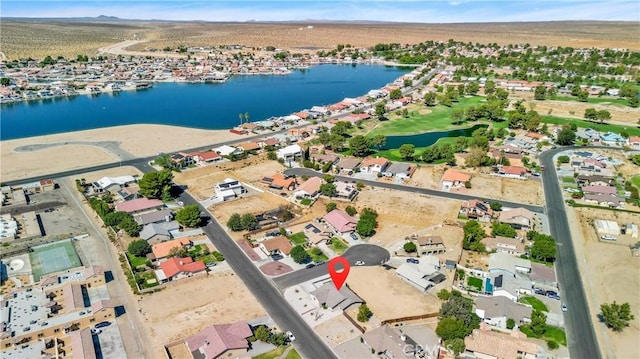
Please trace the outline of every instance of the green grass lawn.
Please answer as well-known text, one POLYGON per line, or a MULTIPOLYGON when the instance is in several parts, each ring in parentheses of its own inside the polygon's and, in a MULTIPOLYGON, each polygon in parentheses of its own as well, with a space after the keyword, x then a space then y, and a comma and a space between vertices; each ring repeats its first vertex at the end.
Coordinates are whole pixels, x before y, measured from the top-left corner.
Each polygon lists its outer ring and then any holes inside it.
POLYGON ((482 289, 482 279, 474 277, 468 277, 467 283, 470 287, 474 287, 479 293, 482 289))
POLYGON ((562 328, 547 325, 544 334, 541 336, 534 334, 529 325, 524 325, 520 327, 520 331, 526 335, 530 338, 535 338, 547 340, 552 340, 561 345, 565 346, 567 345, 566 338, 566 334, 562 328))
MULTIPOLYGON (((290 345, 285 346, 279 347, 269 352, 261 354, 257 356, 254 356, 253 359, 274 359, 280 357, 290 345)), ((286 357, 283 359, 302 359, 302 358, 297 352, 295 349, 291 349, 288 353, 286 357)))
POLYGON ((348 247, 348 246, 343 240, 333 236, 332 241, 330 247, 335 253, 339 255, 343 253, 348 247))
POLYGON ((624 131, 631 136, 640 136, 640 129, 632 125, 628 126, 615 125, 611 124, 602 124, 576 119, 563 118, 552 116, 542 116, 542 123, 557 124, 555 125, 569 124, 574 123, 577 127, 582 128, 591 128, 603 132, 611 132, 620 134, 624 131))
MULTIPOLYGON (((628 106, 629 104, 628 100, 619 98, 614 98, 594 97, 590 97, 587 99, 587 103, 598 104, 606 104, 608 103, 617 105, 628 106)), ((577 97, 569 96, 555 96, 554 98, 550 98, 550 100, 580 102, 577 97)))
POLYGON ((147 259, 148 258, 143 257, 139 257, 132 255, 134 254, 127 253, 132 268, 136 268, 140 266, 146 265, 147 259))
POLYGON ((307 252, 311 257, 314 262, 324 261, 328 261, 328 257, 318 248, 310 248, 312 249, 307 250, 307 252))
POLYGON ((636 187, 639 189, 640 189, 640 175, 637 175, 633 177, 632 176, 631 181, 634 185, 636 187))
POLYGON ((407 118, 393 114, 388 116, 390 120, 383 122, 379 125, 368 134, 370 136, 382 134, 383 135, 396 135, 422 133, 434 130, 438 130, 451 129, 468 126, 468 122, 458 126, 451 125, 451 114, 454 109, 465 109, 471 106, 476 106, 485 101, 485 97, 481 96, 475 96, 469 98, 461 97, 458 103, 454 103, 452 107, 447 107, 442 105, 438 105, 433 107, 418 107, 418 111, 423 108, 428 108, 431 112, 427 114, 421 115, 415 111, 407 118))
POLYGON ((575 179, 572 177, 562 177, 562 182, 564 183, 568 183, 572 184, 575 183, 575 179))
POLYGON ((307 243, 307 239, 306 235, 302 232, 298 232, 289 236, 290 241, 294 243, 296 245, 303 245, 307 243))
POLYGON ((307 206, 311 204, 313 202, 312 199, 306 198, 304 198, 299 202, 303 205, 307 206))
POLYGON ((548 312, 548 309, 544 303, 538 299, 534 297, 530 296, 525 296, 519 300, 519 302, 524 303, 531 305, 533 309, 545 312, 548 312))

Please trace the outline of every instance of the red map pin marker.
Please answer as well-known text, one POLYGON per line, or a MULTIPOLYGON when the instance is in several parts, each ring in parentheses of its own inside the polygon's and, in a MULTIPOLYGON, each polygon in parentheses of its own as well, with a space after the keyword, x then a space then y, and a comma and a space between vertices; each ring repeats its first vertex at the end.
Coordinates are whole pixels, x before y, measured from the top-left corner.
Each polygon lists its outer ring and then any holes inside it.
POLYGON ((337 290, 341 290, 340 289, 346 280, 350 269, 350 265, 347 259, 343 257, 339 256, 334 258, 329 261, 328 266, 329 273, 334 284, 337 290), (342 271, 336 271, 336 266, 340 264, 342 265, 342 271))

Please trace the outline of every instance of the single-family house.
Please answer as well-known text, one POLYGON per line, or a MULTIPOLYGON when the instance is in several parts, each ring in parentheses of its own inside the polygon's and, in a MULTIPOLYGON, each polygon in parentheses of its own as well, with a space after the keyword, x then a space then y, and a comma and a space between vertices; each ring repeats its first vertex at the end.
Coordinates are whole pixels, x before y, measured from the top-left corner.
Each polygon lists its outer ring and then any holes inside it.
POLYGON ((532 340, 526 339, 526 335, 517 330, 508 335, 491 331, 489 325, 473 330, 472 334, 464 339, 466 350, 464 356, 488 359, 536 359, 538 352, 538 345, 532 340))
POLYGON ((625 144, 628 142, 627 141, 624 137, 619 134, 611 132, 607 132, 600 135, 601 140, 603 144, 612 145, 620 145, 625 144))
POLYGON ((502 296, 516 302, 520 296, 532 294, 532 281, 524 276, 514 276, 504 272, 497 274, 491 274, 489 278, 485 278, 485 293, 495 296, 502 296))
POLYGON ((608 186, 612 185, 612 179, 608 177, 600 175, 578 175, 576 178, 577 183, 580 187, 592 185, 593 186, 608 186))
POLYGON ((617 195, 617 191, 616 187, 611 186, 587 185, 588 186, 583 186, 581 189, 584 194, 601 194, 606 195, 613 196, 617 195))
POLYGON ((282 255, 284 256, 289 255, 293 247, 293 246, 287 237, 283 236, 278 236, 276 237, 270 238, 260 242, 259 246, 262 251, 267 255, 282 255))
POLYGON ((498 221, 501 223, 505 223, 511 225, 515 229, 519 229, 528 230, 533 228, 534 220, 534 216, 532 212, 527 209, 521 207, 513 209, 501 211, 498 217, 498 221))
POLYGON ((322 179, 319 177, 310 177, 297 188, 295 194, 296 198, 312 198, 318 195, 320 191, 320 188, 322 184, 322 179))
POLYGON ((399 332, 395 329, 386 324, 375 329, 368 331, 361 336, 364 341, 371 349, 371 353, 377 358, 407 358, 412 357, 417 354, 423 345, 430 345, 426 349, 431 347, 435 348, 437 342, 425 344, 421 342, 419 344, 407 334, 403 332, 399 332))
POLYGON ((325 222, 333 228, 336 233, 342 234, 352 232, 355 230, 357 222, 355 218, 349 215, 345 212, 339 209, 334 209, 323 217, 325 222))
POLYGON ((498 253, 491 253, 489 257, 489 273, 504 273, 514 277, 518 273, 529 273, 531 270, 531 261, 514 256, 507 253, 500 252, 498 253))
POLYGON ((139 235, 140 238, 150 243, 148 244, 153 244, 167 241, 172 238, 171 231, 176 231, 181 227, 177 221, 170 221, 168 222, 154 223, 150 223, 144 226, 140 232, 139 235))
POLYGON ((355 184, 343 181, 338 181, 334 183, 336 189, 336 193, 335 197, 345 199, 351 201, 357 196, 359 192, 355 184))
POLYGON ((415 166, 412 166, 406 163, 397 162, 390 165, 383 171, 383 175, 387 177, 394 177, 400 179, 405 179, 410 178, 415 170, 415 166))
POLYGON ((238 144, 238 148, 240 148, 244 151, 242 152, 248 152, 257 151, 261 149, 260 144, 259 146, 258 142, 245 142, 238 144))
POLYGON ((154 211, 141 214, 134 215, 133 218, 138 224, 143 226, 151 223, 155 223, 168 222, 174 218, 170 209, 162 209, 160 210, 154 211))
POLYGON ((441 179, 442 189, 447 190, 465 185, 465 181, 466 182, 471 180, 471 175, 463 172, 458 171, 454 169, 447 169, 444 173, 441 179))
POLYGON ((489 222, 493 217, 493 211, 488 203, 481 201, 477 199, 466 201, 463 202, 459 211, 459 215, 468 219, 474 219, 483 222, 489 222))
POLYGON ((334 166, 338 162, 340 158, 336 155, 332 154, 311 154, 310 156, 310 160, 314 162, 316 162, 322 165, 327 164, 325 163, 330 163, 334 166))
POLYGON ((206 267, 205 263, 199 260, 195 261, 190 257, 178 258, 180 257, 172 257, 160 263, 160 269, 155 271, 157 279, 161 282, 165 282, 194 276, 200 274, 206 274, 206 267))
POLYGON ((340 171, 341 172, 350 175, 359 167, 361 162, 359 159, 352 157, 348 158, 341 158, 336 166, 340 171))
POLYGON ((204 152, 195 152, 191 154, 192 157, 196 163, 200 165, 204 165, 222 160, 222 156, 218 153, 214 151, 206 151, 204 152))
POLYGON ((183 168, 195 164, 193 157, 189 154, 182 152, 172 154, 169 158, 170 162, 171 162, 177 167, 183 168))
POLYGON ((115 187, 118 189, 122 188, 131 183, 135 183, 136 181, 134 177, 129 175, 124 176, 112 177, 103 177, 97 181, 92 183, 92 185, 94 192, 103 192, 111 189, 115 187))
POLYGON ((526 306, 513 301, 503 296, 494 296, 488 297, 480 296, 475 299, 475 312, 482 321, 492 326, 502 329, 507 329, 507 319, 513 319, 518 326, 530 322, 532 309, 526 306))
POLYGON ((513 255, 519 256, 527 253, 525 245, 522 240, 515 238, 504 237, 500 236, 495 237, 488 237, 484 238, 481 242, 485 245, 486 250, 489 252, 507 253, 513 255))
POLYGON ((189 247, 193 246, 193 242, 187 238, 181 238, 159 243, 152 245, 152 253, 151 259, 154 261, 160 261, 166 258, 171 252, 175 248, 185 247, 189 247))
POLYGON ((396 270, 396 275, 404 281, 423 292, 445 280, 446 276, 440 272, 440 263, 438 258, 432 255, 428 255, 420 258, 418 264, 406 263, 401 264, 396 270))
POLYGON ((150 211, 159 209, 163 207, 164 203, 162 201, 155 199, 139 198, 119 203, 115 205, 116 211, 121 211, 126 212, 132 214, 142 213, 146 211, 150 211))
POLYGON ((355 304, 364 304, 364 301, 360 298, 352 291, 346 285, 337 290, 335 286, 332 282, 327 282, 309 294, 313 295, 321 305, 332 311, 336 309, 344 311, 355 304))
POLYGON ((268 185, 271 189, 272 188, 279 190, 287 190, 291 191, 291 190, 295 189, 296 184, 296 180, 294 177, 285 175, 280 173, 277 173, 271 176, 266 176, 261 179, 261 182, 268 185))
POLYGON ((248 338, 254 335, 249 325, 245 321, 240 321, 232 324, 214 325, 206 328, 196 334, 185 339, 185 343, 193 358, 196 359, 210 359, 226 357, 233 358, 245 357, 250 345, 248 338))
POLYGON ((433 255, 447 252, 446 251, 446 247, 443 241, 442 237, 438 236, 430 235, 418 237, 416 241, 418 246, 418 252, 422 255, 433 255))
POLYGON ((497 168, 497 173, 502 176, 510 178, 525 179, 527 178, 527 170, 525 167, 517 166, 499 166, 501 167, 497 168))
POLYGON ((214 197, 226 201, 237 197, 240 195, 247 193, 247 191, 240 181, 229 178, 226 178, 223 182, 217 183, 214 187, 214 197))
POLYGON ((130 184, 125 187, 120 188, 116 193, 116 201, 128 201, 142 197, 139 193, 139 186, 136 184, 130 184))
POLYGON ((627 145, 630 147, 635 150, 640 150, 640 136, 629 136, 629 137, 627 140, 627 145))
POLYGON ((616 208, 621 207, 625 200, 619 198, 615 195, 599 194, 594 194, 588 193, 590 194, 585 194, 583 199, 588 203, 592 203, 604 206, 608 206, 612 208, 616 208))
POLYGON ((365 158, 360 165, 360 171, 363 173, 373 174, 382 173, 386 169, 390 162, 385 158, 380 157, 378 158, 365 158))
POLYGON ((276 155, 278 159, 283 159, 287 163, 291 161, 302 158, 304 150, 299 146, 301 145, 293 144, 277 150, 276 155))
POLYGON ((531 271, 529 274, 530 279, 536 287, 543 287, 558 288, 558 284, 556 275, 553 267, 549 267, 543 264, 537 263, 533 262, 535 263, 531 263, 531 271))
POLYGON ((213 149, 213 151, 221 155, 222 156, 237 155, 242 153, 242 149, 241 149, 226 145, 222 145, 213 149))

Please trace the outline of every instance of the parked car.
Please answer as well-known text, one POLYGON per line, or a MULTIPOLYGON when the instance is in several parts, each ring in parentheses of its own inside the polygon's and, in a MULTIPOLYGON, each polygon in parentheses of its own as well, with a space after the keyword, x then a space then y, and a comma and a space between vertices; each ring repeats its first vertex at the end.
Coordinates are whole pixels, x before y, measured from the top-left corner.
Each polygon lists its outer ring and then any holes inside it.
POLYGON ((565 303, 563 303, 561 307, 562 311, 565 312, 568 310, 568 309, 565 303))
POLYGON ((606 240, 615 241, 616 239, 617 238, 611 235, 602 235, 601 238, 602 240, 606 240))
POLYGON ((365 265, 365 262, 361 261, 356 261, 355 264, 357 266, 361 266, 365 265))
POLYGON ((560 297, 557 292, 553 291, 547 291, 547 296, 550 298, 558 300, 560 299, 560 297))
POLYGON ((310 263, 306 265, 306 268, 311 268, 315 267, 316 264, 314 263, 310 263))
POLYGON ((359 239, 358 236, 354 233, 350 233, 350 236, 352 239, 357 241, 359 239))
POLYGON ((408 263, 419 264, 419 260, 414 258, 407 258, 406 261, 408 263))
POLYGON ((217 265, 217 263, 215 262, 208 262, 204 264, 208 267, 213 267, 217 265))
POLYGON ((295 337, 291 331, 288 331, 284 334, 286 334, 290 342, 296 341, 295 340, 296 338, 295 337))
POLYGON ((535 288, 534 290, 535 294, 543 295, 547 295, 547 292, 544 290, 539 288, 535 288))
POLYGON ((318 266, 323 264, 326 262, 323 260, 319 260, 321 261, 316 262, 316 266, 317 264, 318 266))
POLYGON ((95 326, 96 329, 106 327, 112 324, 110 323, 112 322, 104 321, 103 322, 97 323, 95 326))
POLYGON ((272 259, 276 261, 279 260, 283 259, 283 256, 280 254, 275 254, 271 256, 272 259))

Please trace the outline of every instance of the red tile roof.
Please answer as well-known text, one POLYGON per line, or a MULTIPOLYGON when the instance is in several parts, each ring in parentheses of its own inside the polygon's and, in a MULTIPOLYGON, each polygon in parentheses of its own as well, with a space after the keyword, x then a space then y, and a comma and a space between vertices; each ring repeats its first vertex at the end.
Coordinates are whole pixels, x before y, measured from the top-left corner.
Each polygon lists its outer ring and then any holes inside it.
POLYGON ((139 211, 163 206, 163 202, 159 200, 155 199, 140 198, 116 204, 116 211, 122 211, 130 213, 139 211))
POLYGON ((178 274, 183 272, 190 273, 195 273, 200 272, 206 269, 206 265, 201 261, 196 261, 195 263, 191 257, 180 258, 176 257, 172 257, 160 263, 160 266, 164 273, 167 278, 170 278, 178 274))
POLYGON ((472 175, 452 169, 447 169, 444 173, 442 177, 442 181, 453 182, 465 182, 470 180, 472 175))
POLYGON ((377 165, 382 167, 388 163, 388 160, 384 158, 381 157, 377 158, 367 158, 361 162, 361 167, 367 167, 377 165))
POLYGON ((284 254, 287 255, 290 253, 293 247, 288 238, 284 236, 280 236, 265 240, 261 243, 268 252, 272 252, 273 251, 278 250, 284 254))
POLYGON ((517 166, 504 166, 503 165, 502 170, 505 174, 519 175, 519 176, 523 175, 527 173, 527 169, 523 167, 517 166))

